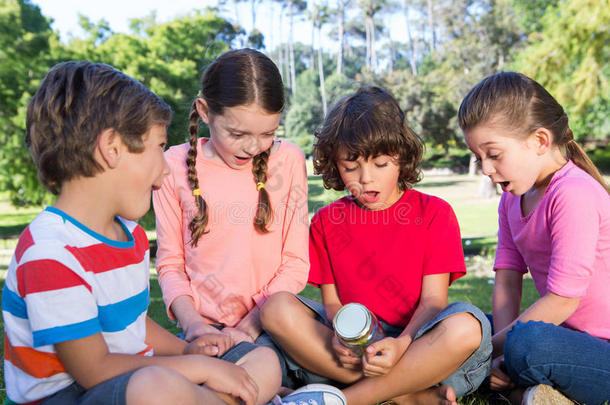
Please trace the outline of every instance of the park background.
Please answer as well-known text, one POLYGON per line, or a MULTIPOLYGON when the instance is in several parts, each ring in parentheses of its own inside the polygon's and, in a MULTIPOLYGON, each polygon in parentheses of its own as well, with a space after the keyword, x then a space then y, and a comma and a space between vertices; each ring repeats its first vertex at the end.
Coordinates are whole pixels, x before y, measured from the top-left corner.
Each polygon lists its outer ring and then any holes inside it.
MULTIPOLYGON (((469 274, 450 287, 450 301, 467 300, 490 313, 499 194, 480 176, 456 123, 458 104, 470 88, 487 75, 502 70, 521 71, 538 81, 550 91, 566 109, 575 136, 606 176, 610 171, 610 63, 610 0, 245 0, 225 0, 169 16, 149 12, 131 17, 126 31, 113 31, 107 19, 94 20, 79 14, 77 34, 60 32, 34 1, 0 0, 0 281, 2 285, 17 237, 30 220, 54 198, 41 187, 24 142, 26 105, 49 68, 63 60, 82 59, 107 63, 138 79, 172 106, 175 115, 168 132, 170 145, 187 141, 188 115, 203 69, 219 54, 231 48, 250 47, 261 50, 276 62, 285 81, 287 104, 277 136, 295 142, 310 156, 314 132, 336 100, 363 85, 380 85, 391 91, 406 112, 408 123, 425 140, 424 179, 414 188, 447 200, 455 210, 461 229, 469 274)), ((344 194, 324 189, 321 178, 313 173, 309 162, 309 214, 344 194)), ((151 272, 151 316, 166 327, 176 330, 166 317, 153 265, 151 272)), ((155 249, 154 215, 150 211, 141 221, 155 249)), ((526 278, 522 308, 530 305, 537 296, 530 279, 526 278)), ((487 404, 485 397, 467 397, 463 403, 487 404)), ((302 293, 315 299, 319 293, 310 286, 302 293)), ((0 386, 0 400, 5 401, 3 381, 0 386)))

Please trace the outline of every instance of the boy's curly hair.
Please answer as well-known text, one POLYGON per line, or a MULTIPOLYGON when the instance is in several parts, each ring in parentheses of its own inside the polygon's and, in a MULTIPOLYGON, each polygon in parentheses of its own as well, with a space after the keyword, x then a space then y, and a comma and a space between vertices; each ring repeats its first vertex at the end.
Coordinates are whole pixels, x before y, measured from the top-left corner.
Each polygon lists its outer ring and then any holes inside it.
POLYGON ((86 61, 67 61, 54 66, 48 73, 28 105, 26 117, 26 133, 25 142, 37 168, 39 177, 44 186, 54 194, 58 194, 63 183, 79 176, 90 177, 101 171, 103 167, 95 160, 94 153, 99 135, 104 129, 113 128, 118 133, 130 152, 141 152, 143 148, 143 135, 155 124, 169 125, 172 113, 171 108, 150 90, 136 80, 108 65, 86 61))
POLYGON ((322 126, 315 134, 316 140, 314 146, 313 161, 315 173, 322 175, 325 187, 341 191, 345 189, 336 164, 340 157, 339 153, 347 153, 347 160, 356 160, 360 157, 368 158, 383 155, 395 156, 400 169, 399 178, 399 189, 404 190, 421 180, 421 170, 419 166, 423 153, 423 144, 421 140, 407 124, 404 113, 392 95, 380 87, 362 87, 355 93, 340 100, 329 113, 322 126))

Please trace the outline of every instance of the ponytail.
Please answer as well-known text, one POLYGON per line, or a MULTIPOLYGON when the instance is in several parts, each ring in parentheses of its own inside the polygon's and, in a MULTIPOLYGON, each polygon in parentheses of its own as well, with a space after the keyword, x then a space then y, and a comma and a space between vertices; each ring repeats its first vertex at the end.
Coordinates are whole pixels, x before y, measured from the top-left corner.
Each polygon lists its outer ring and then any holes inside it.
POLYGON ((190 243, 192 247, 196 247, 199 239, 202 235, 209 232, 205 230, 208 220, 207 204, 203 198, 199 189, 199 183, 196 168, 197 147, 198 133, 199 115, 196 108, 196 102, 194 100, 189 118, 189 130, 190 136, 189 141, 190 147, 187 154, 186 162, 188 170, 188 182, 196 202, 198 209, 198 213, 191 221, 188 227, 191 233, 191 239, 190 243))
POLYGON ((608 187, 599 171, 574 139, 573 133, 569 127, 568 117, 563 108, 544 87, 532 79, 522 74, 513 72, 501 72, 488 76, 471 89, 462 102, 458 111, 458 121, 462 131, 467 131, 498 117, 502 118, 502 123, 508 127, 518 125, 519 132, 525 137, 538 128, 546 128, 553 133, 553 143, 566 152, 564 156, 589 174, 608 191, 608 187))
POLYGON ((256 229, 263 233, 269 232, 267 227, 272 215, 272 209, 269 194, 265 187, 265 184, 267 180, 267 171, 268 161, 271 148, 253 157, 253 163, 252 170, 259 194, 256 215, 254 219, 254 225, 256 229))
POLYGON ((570 128, 568 126, 566 133, 565 139, 570 139, 563 145, 565 148, 565 152, 567 159, 571 160, 573 163, 586 172, 604 187, 608 193, 610 191, 601 174, 597 168, 587 155, 580 145, 573 139, 573 134, 570 128))

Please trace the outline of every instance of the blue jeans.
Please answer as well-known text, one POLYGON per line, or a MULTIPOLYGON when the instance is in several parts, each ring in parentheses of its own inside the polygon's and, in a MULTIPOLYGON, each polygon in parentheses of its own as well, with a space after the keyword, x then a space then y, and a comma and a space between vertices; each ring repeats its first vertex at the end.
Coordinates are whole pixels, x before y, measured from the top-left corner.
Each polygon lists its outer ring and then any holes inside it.
POLYGON ((589 405, 601 404, 610 400, 610 343, 582 332, 538 321, 529 321, 525 323, 519 321, 507 335, 504 347, 504 358, 507 371, 513 382, 521 386, 530 386, 540 384, 546 384, 552 386, 574 400, 589 405))

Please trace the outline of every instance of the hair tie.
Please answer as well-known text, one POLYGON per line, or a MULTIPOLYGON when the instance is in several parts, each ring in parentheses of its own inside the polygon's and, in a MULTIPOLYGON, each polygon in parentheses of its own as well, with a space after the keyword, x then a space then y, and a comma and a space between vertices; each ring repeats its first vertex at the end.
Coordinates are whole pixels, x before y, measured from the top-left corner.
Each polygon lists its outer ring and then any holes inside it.
POLYGON ((193 190, 193 195, 196 196, 200 196, 200 189, 198 188, 193 190))
POLYGON ((261 191, 260 190, 265 188, 265 184, 262 182, 257 182, 257 191, 261 191))

